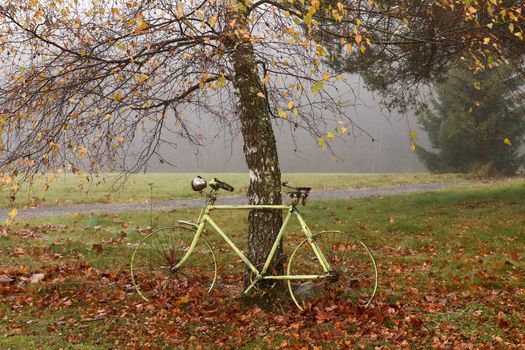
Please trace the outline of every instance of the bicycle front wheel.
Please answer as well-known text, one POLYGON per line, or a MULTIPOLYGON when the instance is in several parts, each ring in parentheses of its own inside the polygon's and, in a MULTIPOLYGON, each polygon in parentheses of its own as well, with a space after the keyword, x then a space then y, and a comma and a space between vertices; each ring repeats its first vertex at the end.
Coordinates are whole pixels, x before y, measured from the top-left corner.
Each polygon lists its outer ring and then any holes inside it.
POLYGON ((196 245, 191 253, 189 250, 194 239, 196 230, 180 226, 158 229, 142 238, 134 250, 131 261, 131 276, 133 285, 138 294, 146 301, 150 301, 154 299, 168 299, 174 297, 180 297, 190 288, 205 288, 210 292, 214 285, 217 275, 217 265, 214 253, 211 246, 204 236, 200 236, 196 245), (184 263, 180 263, 186 257, 184 263))
POLYGON ((313 235, 311 244, 306 238, 299 244, 290 256, 287 271, 287 275, 309 275, 316 274, 324 277, 308 280, 288 280, 288 286, 292 299, 299 309, 303 310, 304 304, 320 297, 327 297, 346 301, 353 304, 366 307, 371 303, 377 290, 378 280, 378 273, 376 263, 371 251, 363 242, 349 233, 337 231, 323 231, 313 235), (317 246, 324 256, 330 266, 330 271, 325 272, 311 245, 317 246))

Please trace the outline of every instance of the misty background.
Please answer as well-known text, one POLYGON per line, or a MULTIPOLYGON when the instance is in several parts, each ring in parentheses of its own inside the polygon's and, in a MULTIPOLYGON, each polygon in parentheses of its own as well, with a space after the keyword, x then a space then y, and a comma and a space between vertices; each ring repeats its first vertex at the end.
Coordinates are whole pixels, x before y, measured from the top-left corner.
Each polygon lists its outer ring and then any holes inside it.
MULTIPOLYGON (((415 115, 387 111, 381 108, 379 99, 367 90, 357 76, 352 78, 351 85, 357 102, 347 112, 357 126, 365 131, 354 128, 350 135, 339 135, 331 141, 333 154, 328 150, 322 150, 318 144, 318 140, 302 130, 294 131, 295 141, 288 126, 279 127, 274 124, 274 128, 282 172, 348 172, 371 173, 404 172, 421 172, 427 170, 410 148, 409 130, 417 131, 417 143, 428 147, 427 135, 418 127, 415 115), (336 154, 337 160, 333 159, 336 154)), ((210 120, 203 118, 198 123, 204 146, 197 150, 181 138, 177 140, 177 148, 161 147, 159 154, 173 165, 161 164, 158 159, 152 159, 148 164, 147 172, 246 172, 247 169, 242 148, 243 143, 241 135, 231 135, 227 132, 217 134, 218 127, 210 120)))

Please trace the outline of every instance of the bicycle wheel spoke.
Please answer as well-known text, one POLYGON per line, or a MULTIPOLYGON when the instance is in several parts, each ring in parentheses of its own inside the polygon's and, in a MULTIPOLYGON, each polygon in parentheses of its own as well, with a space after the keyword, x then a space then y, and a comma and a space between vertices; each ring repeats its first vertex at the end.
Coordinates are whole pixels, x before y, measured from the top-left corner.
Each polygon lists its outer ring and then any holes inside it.
MULTIPOLYGON (((309 281, 293 280, 288 281, 289 289, 293 300, 301 308, 304 303, 315 299, 323 295, 363 306, 368 306, 374 297, 377 287, 377 268, 372 253, 362 242, 350 234, 338 231, 325 231, 314 235, 313 239, 330 265, 330 272, 328 277, 309 281)), ((312 274, 323 275, 322 265, 315 255, 308 241, 305 240, 299 244, 290 257, 288 268, 288 274, 293 275, 312 274)))
POLYGON ((190 247, 196 231, 182 227, 174 227, 154 231, 143 238, 135 249, 132 257, 131 270, 133 285, 141 297, 146 300, 162 297, 167 298, 172 297, 184 292, 182 289, 189 287, 211 286, 215 279, 217 268, 211 247, 204 237, 199 238, 197 245, 190 255, 181 266, 175 267, 184 256, 190 247))
POLYGON ((148 253, 149 253, 148 259, 154 267, 154 263, 156 263, 160 265, 164 264, 168 261, 165 258, 165 253, 164 248, 163 248, 161 243, 161 245, 157 245, 152 244, 152 242, 147 241, 146 244, 148 245, 149 249, 148 253))

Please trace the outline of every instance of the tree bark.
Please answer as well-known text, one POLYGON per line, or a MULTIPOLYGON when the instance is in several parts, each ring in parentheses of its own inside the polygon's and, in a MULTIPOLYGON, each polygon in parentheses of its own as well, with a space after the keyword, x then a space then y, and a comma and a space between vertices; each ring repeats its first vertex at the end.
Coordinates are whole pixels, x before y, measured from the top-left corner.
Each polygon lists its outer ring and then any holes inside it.
MULTIPOLYGON (((263 92, 261 79, 259 75, 253 46, 248 35, 249 31, 248 15, 236 11, 232 16, 236 23, 234 28, 229 32, 226 46, 231 51, 230 58, 234 71, 233 82, 238 98, 238 114, 241 124, 241 130, 244 142, 244 152, 246 161, 250 174, 248 193, 250 204, 281 204, 281 177, 276 144, 271 119, 266 102, 258 93, 263 92)), ((282 214, 280 210, 250 210, 249 215, 248 254, 250 259, 257 267, 261 269, 279 231, 282 221, 282 214)), ((270 266, 269 273, 283 273, 282 250, 281 244, 270 266)), ((245 279, 245 284, 249 282, 248 275, 245 279)))

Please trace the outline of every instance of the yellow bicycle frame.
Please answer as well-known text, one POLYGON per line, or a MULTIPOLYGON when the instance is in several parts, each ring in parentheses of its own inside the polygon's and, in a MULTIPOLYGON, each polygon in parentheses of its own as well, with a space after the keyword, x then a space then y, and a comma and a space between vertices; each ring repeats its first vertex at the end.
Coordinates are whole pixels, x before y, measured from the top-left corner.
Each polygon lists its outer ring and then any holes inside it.
POLYGON ((331 267, 328 261, 314 240, 312 240, 312 234, 298 210, 295 206, 289 205, 215 205, 211 204, 204 207, 201 211, 197 224, 193 224, 183 221, 178 222, 197 227, 196 233, 188 250, 182 259, 177 263, 176 268, 181 267, 191 254, 207 224, 209 224, 241 259, 255 275, 255 277, 250 285, 244 290, 243 294, 247 293, 261 280, 311 280, 329 277, 331 272, 331 267), (261 271, 258 270, 254 265, 210 216, 211 212, 217 210, 253 210, 256 209, 287 210, 287 214, 261 271), (267 271, 284 234, 289 221, 292 215, 296 216, 306 237, 324 273, 323 275, 318 275, 314 274, 310 275, 266 275, 267 271))

